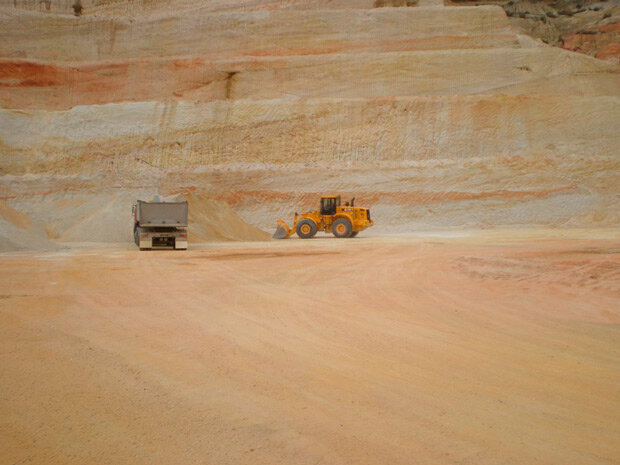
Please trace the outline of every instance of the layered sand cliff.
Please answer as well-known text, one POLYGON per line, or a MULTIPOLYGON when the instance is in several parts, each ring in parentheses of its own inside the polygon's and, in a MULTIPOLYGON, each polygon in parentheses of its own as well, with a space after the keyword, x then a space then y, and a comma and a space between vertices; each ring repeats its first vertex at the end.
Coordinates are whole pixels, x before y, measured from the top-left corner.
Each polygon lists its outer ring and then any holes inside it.
MULTIPOLYGON (((513 29, 504 11, 497 6, 465 7, 421 6, 380 9, 360 0, 344 11, 341 4, 280 2, 240 2, 157 4, 122 17, 129 4, 102 4, 80 18, 4 8, 0 18, 0 155, 5 202, 36 220, 46 200, 126 193, 130 197, 149 192, 193 192, 205 199, 228 202, 248 223, 268 229, 277 218, 314 205, 322 191, 338 191, 372 208, 379 233, 441 228, 552 227, 618 227, 620 215, 618 203, 620 68, 614 64, 548 46, 513 29)), ((122 202, 108 209, 111 216, 128 215, 122 202)))

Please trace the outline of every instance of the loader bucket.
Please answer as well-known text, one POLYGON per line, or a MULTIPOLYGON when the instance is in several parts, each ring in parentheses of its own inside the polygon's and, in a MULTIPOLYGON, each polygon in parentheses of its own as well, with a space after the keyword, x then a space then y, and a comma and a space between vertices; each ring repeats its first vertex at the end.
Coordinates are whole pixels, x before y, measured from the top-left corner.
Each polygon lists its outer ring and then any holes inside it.
POLYGON ((284 221, 280 220, 278 220, 278 226, 275 232, 272 237, 276 239, 284 239, 289 237, 292 233, 292 231, 284 221))

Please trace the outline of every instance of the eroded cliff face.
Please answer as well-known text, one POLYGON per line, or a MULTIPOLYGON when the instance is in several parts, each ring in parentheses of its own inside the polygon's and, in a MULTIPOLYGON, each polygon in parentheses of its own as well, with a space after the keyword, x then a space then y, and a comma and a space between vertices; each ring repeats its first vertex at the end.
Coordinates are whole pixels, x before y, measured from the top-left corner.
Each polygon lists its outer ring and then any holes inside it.
POLYGON ((620 62, 620 3, 616 0, 505 0, 501 1, 487 0, 478 1, 466 0, 450 0, 449 4, 462 5, 496 4, 503 8, 513 24, 528 34, 552 45, 616 63, 620 62))
MULTIPOLYGON (((500 6, 446 7, 429 2, 406 8, 375 8, 376 2, 352 2, 346 11, 339 2, 277 2, 240 0, 228 2, 150 2, 144 16, 119 17, 133 4, 117 2, 99 6, 80 18, 12 9, 0 9, 0 151, 2 194, 6 204, 28 216, 54 239, 69 237, 64 229, 70 223, 72 240, 89 240, 89 227, 79 228, 62 205, 88 197, 88 202, 121 192, 124 198, 155 193, 184 193, 206 201, 227 202, 248 222, 267 230, 277 218, 314 206, 321 191, 338 191, 372 207, 378 233, 444 228, 547 227, 618 227, 620 214, 617 198, 619 163, 620 69, 616 64, 552 47, 519 33, 500 6)), ((130 206, 115 198, 101 218, 128 217, 130 206)))

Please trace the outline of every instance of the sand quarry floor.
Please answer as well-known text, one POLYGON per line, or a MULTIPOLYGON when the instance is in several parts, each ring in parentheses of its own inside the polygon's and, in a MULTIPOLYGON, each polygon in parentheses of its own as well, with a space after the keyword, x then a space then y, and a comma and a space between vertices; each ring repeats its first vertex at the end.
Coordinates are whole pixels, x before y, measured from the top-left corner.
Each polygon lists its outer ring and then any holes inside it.
POLYGON ((80 247, 45 253, 0 254, 0 464, 556 464, 613 464, 620 455, 620 241, 617 232, 587 240, 579 234, 565 237, 503 232, 498 233, 372 238, 370 233, 351 240, 324 239, 202 245, 188 251, 139 252, 131 246, 80 247))

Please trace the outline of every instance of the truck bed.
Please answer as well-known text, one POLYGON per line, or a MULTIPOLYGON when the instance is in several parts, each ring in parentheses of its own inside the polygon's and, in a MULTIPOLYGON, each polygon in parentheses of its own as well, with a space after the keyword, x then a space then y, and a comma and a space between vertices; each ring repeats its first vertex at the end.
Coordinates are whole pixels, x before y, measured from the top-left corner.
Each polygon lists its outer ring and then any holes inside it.
POLYGON ((188 205, 186 201, 182 202, 147 202, 138 200, 138 213, 137 218, 140 226, 145 227, 186 227, 188 222, 188 205))

